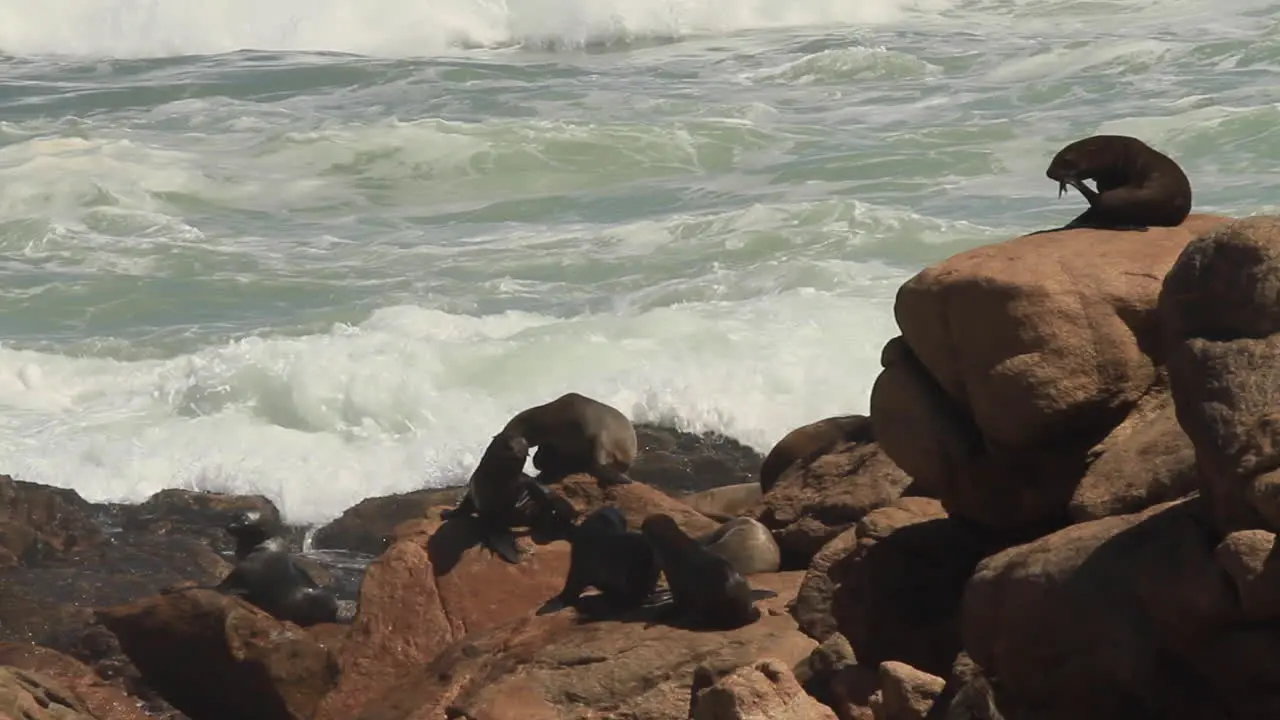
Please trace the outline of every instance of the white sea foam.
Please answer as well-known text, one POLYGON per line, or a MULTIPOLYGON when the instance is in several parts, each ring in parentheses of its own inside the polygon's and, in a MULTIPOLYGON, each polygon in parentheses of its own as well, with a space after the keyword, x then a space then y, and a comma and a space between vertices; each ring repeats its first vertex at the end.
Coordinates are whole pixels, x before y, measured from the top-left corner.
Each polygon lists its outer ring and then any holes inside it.
POLYGON ((464 481, 488 438, 512 413, 574 389, 619 407, 637 421, 658 421, 694 431, 722 430, 764 451, 790 428, 830 414, 864 411, 882 342, 893 333, 886 297, 842 297, 810 291, 796 291, 745 302, 684 304, 646 312, 557 318, 518 313, 481 317, 458 316, 409 306, 385 308, 357 326, 339 326, 324 334, 295 338, 251 338, 168 360, 125 362, 0 349, 0 453, 7 471, 29 480, 74 487, 91 500, 137 500, 168 487, 267 494, 294 522, 323 522, 364 497, 464 481))
POLYGON ((913 9, 933 10, 945 6, 949 0, 739 0, 727 3, 720 0, 331 0, 279 0, 267 3, 245 0, 194 3, 181 0, 41 0, 0 0, 0 50, 15 55, 59 54, 126 57, 217 53, 246 49, 332 51, 395 56, 432 55, 458 46, 497 46, 524 44, 577 46, 640 37, 677 37, 751 29, 892 21, 913 9))

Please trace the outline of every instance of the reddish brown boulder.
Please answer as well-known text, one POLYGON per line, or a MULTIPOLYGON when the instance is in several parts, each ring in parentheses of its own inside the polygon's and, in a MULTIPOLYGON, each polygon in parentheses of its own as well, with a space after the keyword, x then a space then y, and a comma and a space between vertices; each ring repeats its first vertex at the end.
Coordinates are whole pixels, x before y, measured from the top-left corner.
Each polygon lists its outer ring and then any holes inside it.
POLYGON ((764 658, 750 665, 739 668, 705 688, 695 688, 688 717, 694 720, 836 720, 835 712, 807 695, 791 671, 789 664, 775 658, 764 658))
MULTIPOLYGON (((788 615, 768 613, 751 625, 729 632, 687 630, 652 622, 650 618, 582 622, 572 610, 541 617, 527 617, 486 632, 469 634, 421 669, 403 675, 400 684, 370 701, 356 718, 360 720, 435 720, 442 717, 466 717, 475 720, 506 720, 625 717, 637 720, 666 720, 688 714, 694 669, 703 665, 717 677, 764 657, 775 657, 790 666, 808 655, 816 643, 799 632, 788 615)), ((752 576, 754 584, 769 576, 752 576)))
POLYGON ((10 667, 0 666, 0 719, 9 720, 104 720, 90 715, 81 700, 55 680, 41 674, 10 667))
POLYGON ((252 605, 210 590, 187 590, 97 611, 98 619, 118 637, 121 646, 149 684, 182 711, 193 717, 233 717, 248 720, 302 720, 311 718, 321 698, 335 685, 338 667, 330 653, 295 626, 277 621, 252 605))
POLYGON ((868 443, 874 440, 870 418, 863 415, 847 415, 827 418, 794 429, 777 442, 761 464, 759 482, 761 488, 767 494, 787 470, 797 463, 807 464, 820 456, 830 452, 839 445, 850 443, 868 443))
POLYGON ((952 513, 993 527, 1032 532, 1065 523, 1068 502, 1086 469, 1089 450, 1111 432, 1155 383, 1162 353, 1156 303, 1164 274, 1190 239, 1226 221, 1215 216, 1193 215, 1179 228, 1154 228, 1142 233, 1081 229, 1032 235, 967 251, 922 271, 900 288, 894 310, 903 338, 887 347, 871 401, 874 434, 886 453, 952 513))
POLYGON ((969 654, 999 685, 999 707, 1010 717, 1032 716, 1048 720, 1086 717, 1097 720, 1157 717, 1175 720, 1209 717, 1264 718, 1259 709, 1280 710, 1280 629, 1251 620, 1241 612, 1235 589, 1215 557, 1216 535, 1206 521, 1204 502, 1196 498, 1158 506, 1143 512, 1077 524, 1027 544, 1007 549, 980 562, 966 590, 963 606, 963 638, 969 654))
POLYGON ((1276 288, 1280 281, 1280 216, 1257 216, 1229 223, 1189 244, 1165 279, 1160 305, 1171 385, 1179 422, 1193 443, 1201 474, 1201 488, 1223 533, 1258 527, 1280 532, 1280 411, 1280 308, 1276 288))
POLYGON ((856 526, 845 531, 827 543, 813 558, 801 584, 792 612, 801 630, 821 643, 839 630, 834 616, 833 599, 836 585, 829 572, 833 565, 854 550, 858 542, 858 535, 856 526))
POLYGON ((147 720, 147 716, 138 706, 138 702, 117 685, 104 680, 79 661, 48 648, 26 643, 0 643, 0 665, 32 672, 51 679, 74 696, 87 714, 99 720, 147 720))
POLYGON ((408 532, 419 520, 402 525, 403 537, 369 566, 361 586, 359 609, 339 654, 342 673, 338 686, 323 703, 316 720, 348 720, 356 716, 367 701, 427 663, 457 639, 529 615, 561 589, 569 567, 568 543, 560 542, 537 546, 517 564, 508 564, 480 545, 473 524, 461 520, 445 522, 432 532, 408 532))
POLYGON ((899 661, 936 675, 944 675, 961 646, 959 631, 959 608, 965 585, 977 563, 992 550, 992 546, 965 524, 947 516, 935 499, 908 497, 870 513, 856 526, 857 539, 853 549, 833 564, 828 573, 837 586, 833 599, 834 615, 840 632, 848 639, 857 654, 859 664, 873 669, 885 661, 899 661))
POLYGON ((772 530, 782 553, 783 568, 804 569, 822 547, 874 509, 885 506, 896 500, 911 483, 911 479, 880 450, 876 443, 854 443, 840 445, 806 463, 798 462, 791 466, 751 512, 759 521, 772 530))

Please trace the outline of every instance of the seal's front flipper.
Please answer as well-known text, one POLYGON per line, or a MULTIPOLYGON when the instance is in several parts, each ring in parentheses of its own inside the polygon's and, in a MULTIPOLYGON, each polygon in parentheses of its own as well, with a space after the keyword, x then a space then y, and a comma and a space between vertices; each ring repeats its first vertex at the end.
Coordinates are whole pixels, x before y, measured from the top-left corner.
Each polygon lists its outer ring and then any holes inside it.
POLYGON ((590 474, 597 478, 601 486, 606 486, 630 484, 634 481, 621 472, 612 467, 600 465, 596 465, 590 470, 590 474))
POLYGON ((753 602, 760 600, 776 597, 779 594, 773 590, 762 588, 751 588, 750 597, 753 602))
POLYGON ((484 532, 484 544, 492 551, 508 563, 519 564, 521 557, 521 553, 518 547, 515 536, 509 530, 493 529, 484 532))
POLYGON ((566 608, 567 606, 563 601, 559 595, 549 600, 535 612, 539 616, 558 612, 566 608))

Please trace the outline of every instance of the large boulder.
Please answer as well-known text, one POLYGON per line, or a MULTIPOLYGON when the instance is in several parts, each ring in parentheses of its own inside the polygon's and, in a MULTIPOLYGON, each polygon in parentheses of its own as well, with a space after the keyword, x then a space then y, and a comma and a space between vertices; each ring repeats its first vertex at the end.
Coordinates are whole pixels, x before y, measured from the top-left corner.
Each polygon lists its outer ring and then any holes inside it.
POLYGON ((1157 382, 1162 348, 1156 305, 1164 275, 1190 240, 1227 221, 1217 216, 1192 215, 1178 228, 1151 228, 1145 232, 1078 229, 1030 235, 964 252, 920 272, 900 288, 894 310, 902 335, 886 347, 870 403, 875 436, 886 453, 952 514, 1030 537, 1068 522, 1067 507, 1090 462, 1089 451, 1115 429, 1157 382))
POLYGON ((1254 528, 1280 529, 1280 374, 1280 216, 1257 216, 1225 224, 1189 244, 1165 279, 1159 307, 1164 328, 1169 374, 1178 420, 1195 447, 1203 493, 1222 532, 1254 528))
POLYGON ((790 569, 806 568, 821 548, 873 510, 894 503, 911 483, 911 479, 881 451, 877 443, 859 441, 837 445, 824 454, 800 459, 782 473, 776 484, 749 512, 773 532, 781 550, 783 567, 790 569))
POLYGON ((94 671, 77 660, 45 647, 26 643, 0 643, 0 665, 27 671, 55 681, 79 702, 85 713, 100 720, 147 720, 148 715, 140 709, 136 700, 132 698, 120 687, 99 677, 94 671))
POLYGON ((296 626, 278 621, 252 605, 217 592, 196 589, 149 597, 129 604, 98 610, 98 619, 118 637, 121 646, 152 687, 192 718, 234 717, 249 720, 304 720, 312 717, 320 701, 336 682, 338 667, 330 651, 296 626))

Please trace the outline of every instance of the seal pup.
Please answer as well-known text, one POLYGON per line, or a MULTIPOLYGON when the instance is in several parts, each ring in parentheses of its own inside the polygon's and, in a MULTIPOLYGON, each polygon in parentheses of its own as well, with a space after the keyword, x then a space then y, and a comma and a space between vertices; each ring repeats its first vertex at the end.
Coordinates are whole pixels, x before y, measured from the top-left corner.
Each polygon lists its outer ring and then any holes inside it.
POLYGON ((550 525, 567 532, 576 513, 570 504, 523 474, 523 468, 528 455, 529 445, 524 436, 504 429, 492 438, 470 479, 467 488, 457 506, 440 514, 446 520, 458 517, 473 517, 480 525, 482 543, 505 561, 517 565, 522 557, 510 528, 517 526, 546 527, 550 525))
POLYGON ((1069 185, 1077 189, 1089 203, 1089 209, 1067 224, 1064 229, 1083 227, 1122 230, 1144 230, 1152 226, 1179 226, 1189 214, 1192 202, 1191 186, 1186 174, 1175 161, 1136 138, 1122 135, 1096 135, 1070 143, 1055 155, 1046 171, 1047 177, 1059 183, 1059 198, 1069 185), (1087 187, 1084 180, 1095 180, 1096 190, 1087 187))
POLYGON ((779 571, 781 560, 780 549, 770 530, 757 520, 747 517, 738 517, 724 523, 714 531, 698 540, 709 551, 727 560, 736 572, 744 576, 753 574, 779 571))
POLYGON ((755 600, 777 596, 775 591, 764 589, 753 589, 742 575, 737 572, 727 560, 713 553, 682 531, 672 517, 663 513, 649 515, 642 524, 641 531, 653 547, 671 591, 673 603, 666 615, 705 629, 730 630, 750 624, 760 617, 760 611, 754 605, 755 600))
POLYGON ((595 476, 601 485, 627 484, 633 481, 626 474, 638 453, 638 442, 634 426, 622 412, 608 405, 571 391, 545 404, 526 409, 512 417, 502 432, 522 436, 530 447, 538 447, 532 463, 539 471, 538 482, 551 483, 573 473, 585 472, 595 476))
POLYGON ((250 510, 239 513, 228 522, 224 529, 235 540, 234 556, 237 560, 241 560, 254 550, 264 547, 275 550, 287 551, 287 543, 279 534, 281 529, 277 520, 268 516, 260 510, 250 510))
POLYGON ((555 612, 569 606, 582 610, 579 599, 586 587, 595 587, 611 611, 624 611, 637 608, 660 595, 655 593, 660 573, 657 558, 645 535, 627 529, 625 518, 616 507, 604 506, 592 512, 572 531, 570 565, 564 586, 560 593, 549 600, 537 611, 538 616, 555 612))

